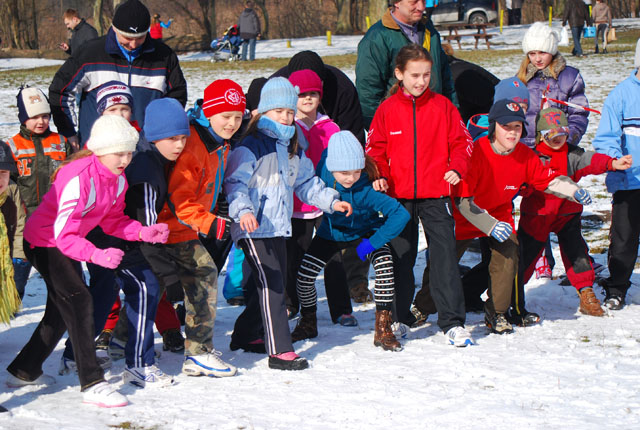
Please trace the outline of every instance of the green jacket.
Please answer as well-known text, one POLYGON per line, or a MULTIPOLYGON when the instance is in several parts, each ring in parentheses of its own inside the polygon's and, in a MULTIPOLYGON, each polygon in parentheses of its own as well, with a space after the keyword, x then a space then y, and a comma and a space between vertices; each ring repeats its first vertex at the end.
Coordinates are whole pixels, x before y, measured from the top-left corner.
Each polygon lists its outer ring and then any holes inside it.
MULTIPOLYGON (((394 74, 395 64, 395 58, 400 49, 411 42, 404 34, 393 18, 389 9, 383 16, 381 20, 375 23, 367 32, 358 45, 356 67, 356 86, 364 118, 365 126, 368 129, 378 106, 384 99, 388 91, 396 81, 394 74)), ((433 60, 430 89, 450 99, 458 107, 458 102, 451 73, 446 56, 442 49, 440 36, 430 20, 422 20, 418 25, 418 29, 423 46, 430 52, 433 60)))

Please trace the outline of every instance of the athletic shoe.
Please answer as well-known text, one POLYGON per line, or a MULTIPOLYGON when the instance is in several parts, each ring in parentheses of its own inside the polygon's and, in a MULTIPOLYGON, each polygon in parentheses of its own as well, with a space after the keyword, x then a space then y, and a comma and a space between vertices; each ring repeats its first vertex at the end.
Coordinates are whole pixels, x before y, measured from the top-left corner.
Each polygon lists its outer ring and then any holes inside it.
POLYGON ((351 314, 344 314, 339 317, 338 317, 336 322, 340 324, 342 326, 350 326, 348 327, 358 326, 358 322, 356 318, 351 314))
MULTIPOLYGON (((64 375, 72 373, 77 373, 77 366, 75 361, 62 356, 61 361, 58 372, 59 375, 64 375)), ((106 356, 96 356, 98 363, 103 370, 107 370, 111 368, 112 364, 112 360, 106 356)))
POLYGON ((513 328, 511 324, 506 320, 505 314, 501 313, 497 313, 492 316, 485 314, 485 323, 492 333, 501 334, 513 333, 513 328))
POLYGON ((391 324, 391 329, 395 337, 398 338, 406 339, 409 331, 409 327, 406 324, 398 322, 395 322, 391 324))
POLYGON ((467 329, 461 326, 456 326, 448 330, 445 335, 449 343, 457 347, 465 347, 469 345, 474 345, 475 343, 467 329))
POLYGON ((32 381, 30 381, 18 378, 10 373, 9 374, 6 381, 6 385, 11 388, 17 388, 32 385, 34 386, 39 385, 53 385, 56 381, 54 377, 44 374, 40 375, 39 377, 32 381))
POLYGON ((623 308, 625 304, 625 300, 623 297, 616 295, 611 295, 606 298, 604 302, 604 306, 611 310, 619 310, 623 308))
POLYGON ((541 318, 537 313, 527 311, 526 309, 520 314, 517 313, 512 309, 507 312, 506 317, 508 322, 514 325, 522 327, 526 327, 534 325, 540 322, 541 318))
POLYGON ((108 356, 114 361, 122 359, 125 357, 125 349, 126 341, 122 340, 112 337, 109 343, 107 350, 108 356))
POLYGON ((592 316, 604 316, 605 313, 601 306, 600 302, 595 295, 592 287, 585 287, 577 291, 580 299, 579 311, 584 314, 592 316))
POLYGON ((232 340, 230 343, 230 350, 235 351, 239 349, 243 349, 246 352, 264 354, 266 354, 266 347, 265 343, 263 339, 257 339, 248 343, 238 343, 232 340))
POLYGON ((135 367, 126 367, 123 374, 123 382, 131 384, 138 387, 143 388, 148 384, 159 387, 166 387, 174 384, 174 378, 166 374, 155 365, 149 365, 151 366, 135 367))
POLYGON ((306 359, 298 356, 295 352, 292 351, 269 356, 268 364, 270 369, 285 370, 303 370, 309 367, 308 361, 306 359))
POLYGON ((552 279, 552 271, 549 265, 547 258, 543 255, 536 263, 535 268, 536 279, 552 279))
POLYGON ((185 340, 180 330, 181 329, 169 329, 162 333, 163 343, 163 351, 179 352, 184 350, 184 342, 185 340))
POLYGON ((112 330, 106 329, 107 330, 103 330, 97 338, 95 342, 95 346, 97 350, 107 350, 109 343, 113 333, 112 330))
POLYGON ((101 382, 90 387, 83 391, 83 403, 92 404, 100 407, 109 408, 126 406, 128 402, 127 398, 116 391, 116 387, 106 382, 101 382))
POLYGON ((221 352, 215 350, 209 353, 190 356, 186 356, 182 368, 182 372, 190 376, 228 377, 233 376, 237 373, 236 367, 226 363, 219 358, 221 352))
POLYGON ((416 328, 424 325, 427 323, 428 315, 424 313, 423 313, 414 305, 412 305, 410 310, 412 314, 415 318, 415 322, 411 324, 411 328, 416 328))

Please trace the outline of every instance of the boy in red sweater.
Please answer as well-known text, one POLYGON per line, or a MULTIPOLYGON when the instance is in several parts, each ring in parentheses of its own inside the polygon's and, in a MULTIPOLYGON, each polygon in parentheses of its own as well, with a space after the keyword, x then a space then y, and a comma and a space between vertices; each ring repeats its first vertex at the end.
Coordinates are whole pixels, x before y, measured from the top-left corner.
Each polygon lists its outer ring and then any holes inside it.
MULTIPOLYGON (((517 236, 521 246, 519 269, 510 317, 517 325, 528 325, 539 321, 539 316, 525 310, 524 287, 534 271, 535 263, 542 252, 549 233, 553 232, 557 235, 561 254, 569 281, 577 289, 580 300, 579 311, 584 314, 594 316, 603 316, 604 312, 592 289, 595 278, 592 262, 588 254, 588 247, 581 233, 582 205, 528 189, 524 190, 517 236)), ((584 176, 618 170, 625 170, 632 166, 632 156, 628 155, 615 159, 606 155, 584 150, 574 145, 566 143, 569 132, 567 119, 564 113, 556 108, 546 108, 539 113, 537 119, 536 152, 543 164, 555 173, 568 176, 577 183, 584 176)))

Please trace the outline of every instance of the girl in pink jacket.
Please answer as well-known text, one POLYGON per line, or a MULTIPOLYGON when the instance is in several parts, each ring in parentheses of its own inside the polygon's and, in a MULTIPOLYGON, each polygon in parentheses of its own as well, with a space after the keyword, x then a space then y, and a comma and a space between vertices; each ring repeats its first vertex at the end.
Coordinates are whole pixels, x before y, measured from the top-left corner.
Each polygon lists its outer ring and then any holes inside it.
POLYGON ((78 261, 90 262, 111 269, 117 268, 125 252, 115 248, 99 249, 85 238, 86 234, 98 225, 108 234, 130 241, 142 241, 154 243, 165 243, 168 236, 167 224, 144 226, 124 215, 126 184, 124 170, 130 161, 138 139, 138 134, 125 118, 117 116, 103 116, 94 123, 85 151, 78 152, 54 174, 52 186, 40 205, 27 221, 24 231, 24 250, 27 257, 45 281, 48 293, 45 312, 42 320, 29 341, 8 368, 7 386, 14 387, 55 383, 53 377, 43 374, 42 364, 55 348, 65 331, 68 331, 74 349, 78 373, 84 402, 104 407, 125 406, 129 401, 105 381, 103 371, 96 358, 94 342, 93 304, 89 290, 84 282, 78 261))

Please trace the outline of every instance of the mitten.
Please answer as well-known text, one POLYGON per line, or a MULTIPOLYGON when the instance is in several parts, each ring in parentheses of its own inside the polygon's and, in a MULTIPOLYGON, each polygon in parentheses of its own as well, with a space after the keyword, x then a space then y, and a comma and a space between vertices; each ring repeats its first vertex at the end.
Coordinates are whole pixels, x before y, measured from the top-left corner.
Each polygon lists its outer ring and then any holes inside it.
POLYGON ((513 228, 509 223, 500 221, 493 228, 490 233, 491 236, 500 242, 506 241, 513 232, 513 228))
POLYGON ((220 215, 217 215, 216 219, 215 219, 210 228, 208 236, 210 238, 214 238, 218 240, 223 240, 227 237, 229 233, 232 220, 228 217, 220 215))
POLYGON ((152 243, 166 243, 169 235, 169 229, 167 224, 159 223, 148 226, 145 226, 141 228, 139 236, 142 241, 152 243))
POLYGON ((366 261, 367 257, 371 252, 375 251, 376 248, 373 247, 368 239, 364 238, 361 242, 357 247, 356 250, 359 257, 362 261, 366 261))
POLYGON ((574 198, 575 198, 577 202, 583 205, 587 205, 591 203, 592 201, 591 197, 588 191, 582 188, 579 188, 574 194, 574 198))
POLYGON ((91 256, 90 261, 95 264, 106 268, 113 269, 117 268, 121 261, 124 255, 124 251, 120 249, 114 248, 109 248, 105 249, 95 249, 91 256))

